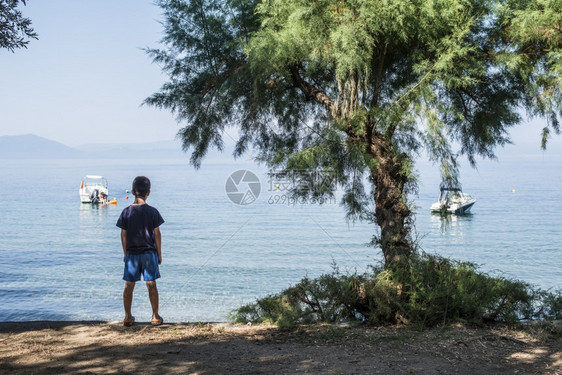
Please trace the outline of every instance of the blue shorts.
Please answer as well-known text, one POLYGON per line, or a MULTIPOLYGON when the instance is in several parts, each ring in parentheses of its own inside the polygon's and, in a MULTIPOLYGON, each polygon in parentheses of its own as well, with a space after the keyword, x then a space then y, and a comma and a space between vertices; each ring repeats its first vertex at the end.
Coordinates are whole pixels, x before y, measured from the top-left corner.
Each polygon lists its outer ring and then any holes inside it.
POLYGON ((138 254, 126 254, 125 260, 123 280, 131 282, 141 281, 141 273, 143 276, 144 281, 154 281, 160 277, 157 252, 149 252, 148 253, 138 254))

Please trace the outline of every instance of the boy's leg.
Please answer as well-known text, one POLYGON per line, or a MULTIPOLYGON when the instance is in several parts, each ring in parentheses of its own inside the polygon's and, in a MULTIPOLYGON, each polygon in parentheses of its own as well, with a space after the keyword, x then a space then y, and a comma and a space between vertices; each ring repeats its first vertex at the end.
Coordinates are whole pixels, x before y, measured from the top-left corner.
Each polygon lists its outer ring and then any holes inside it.
POLYGON ((153 313, 152 320, 156 320, 160 319, 158 312, 159 308, 159 297, 155 279, 152 281, 147 281, 146 283, 148 290, 150 302, 152 307, 153 313))
POLYGON ((124 290, 123 295, 123 301, 125 312, 125 321, 131 321, 133 318, 131 311, 133 297, 133 293, 135 285, 135 282, 132 282, 126 281, 124 290))

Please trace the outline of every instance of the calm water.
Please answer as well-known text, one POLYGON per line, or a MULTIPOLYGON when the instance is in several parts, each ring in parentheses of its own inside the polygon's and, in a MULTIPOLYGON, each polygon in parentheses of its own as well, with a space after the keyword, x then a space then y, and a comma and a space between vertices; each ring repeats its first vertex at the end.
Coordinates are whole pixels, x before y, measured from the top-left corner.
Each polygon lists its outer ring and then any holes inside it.
MULTIPOLYGON (((333 203, 288 205, 278 192, 270 191, 266 170, 249 163, 205 164, 197 172, 187 165, 186 160, 163 160, 139 163, 135 160, 32 160, 2 161, 0 168, 0 197, 3 238, 0 250, 0 321, 27 320, 80 320, 84 319, 117 320, 122 318, 122 253, 116 220, 120 212, 131 201, 124 198, 133 178, 141 174, 151 177, 153 189, 148 202, 159 209, 166 222, 162 227, 164 260, 159 281, 162 314, 167 321, 224 321, 229 311, 260 296, 279 291, 306 276, 312 277, 331 270, 334 261, 341 270, 365 271, 368 265, 380 262, 380 253, 367 245, 373 233, 373 226, 364 223, 346 224, 341 206, 333 203), (229 175, 239 169, 250 169, 260 178, 261 192, 257 201, 247 206, 234 205, 225 194, 225 183, 229 175), (100 208, 79 204, 78 191, 80 180, 86 174, 102 174, 109 180, 110 198, 117 197, 119 205, 100 208)), ((416 226, 424 251, 478 263, 484 271, 524 280, 546 289, 562 286, 561 249, 562 175, 559 157, 547 155, 510 157, 500 162, 482 162, 478 171, 465 169, 463 173, 464 190, 478 199, 471 216, 443 219, 429 214, 429 206, 437 199, 439 179, 437 173, 424 164, 419 167, 422 178, 419 195, 414 200, 417 207, 416 226)), ((145 283, 138 283, 132 308, 138 320, 147 320, 151 317, 145 283)))

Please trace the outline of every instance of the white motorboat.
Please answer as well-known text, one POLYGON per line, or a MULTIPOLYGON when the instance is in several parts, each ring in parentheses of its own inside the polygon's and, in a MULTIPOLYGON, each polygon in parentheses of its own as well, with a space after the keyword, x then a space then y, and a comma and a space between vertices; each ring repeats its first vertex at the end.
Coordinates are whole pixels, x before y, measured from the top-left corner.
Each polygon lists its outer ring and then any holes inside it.
POLYGON ((81 181, 79 194, 80 194, 81 203, 89 203, 93 204, 106 203, 108 194, 108 185, 107 181, 104 177, 100 176, 92 175, 88 175, 81 181))
POLYGON ((469 213, 476 200, 469 195, 462 192, 461 189, 455 188, 441 188, 441 191, 439 201, 431 205, 431 212, 444 214, 445 213, 461 215, 469 213))

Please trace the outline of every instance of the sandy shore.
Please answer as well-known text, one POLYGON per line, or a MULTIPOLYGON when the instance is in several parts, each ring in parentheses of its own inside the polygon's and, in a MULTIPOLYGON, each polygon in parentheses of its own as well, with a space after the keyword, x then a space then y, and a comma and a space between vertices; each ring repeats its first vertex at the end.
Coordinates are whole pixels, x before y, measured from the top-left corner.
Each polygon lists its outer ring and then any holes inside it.
POLYGON ((22 322, 18 323, 0 323, 0 374, 57 374, 72 373, 95 374, 121 373, 150 374, 291 374, 299 373, 322 374, 562 374, 562 345, 560 324, 532 325, 514 331, 499 327, 470 328, 460 325, 420 332, 407 328, 382 328, 358 326, 352 327, 320 325, 302 327, 292 332, 281 331, 272 326, 253 326, 224 323, 168 324, 156 327, 141 323, 127 329, 117 322, 22 322))

